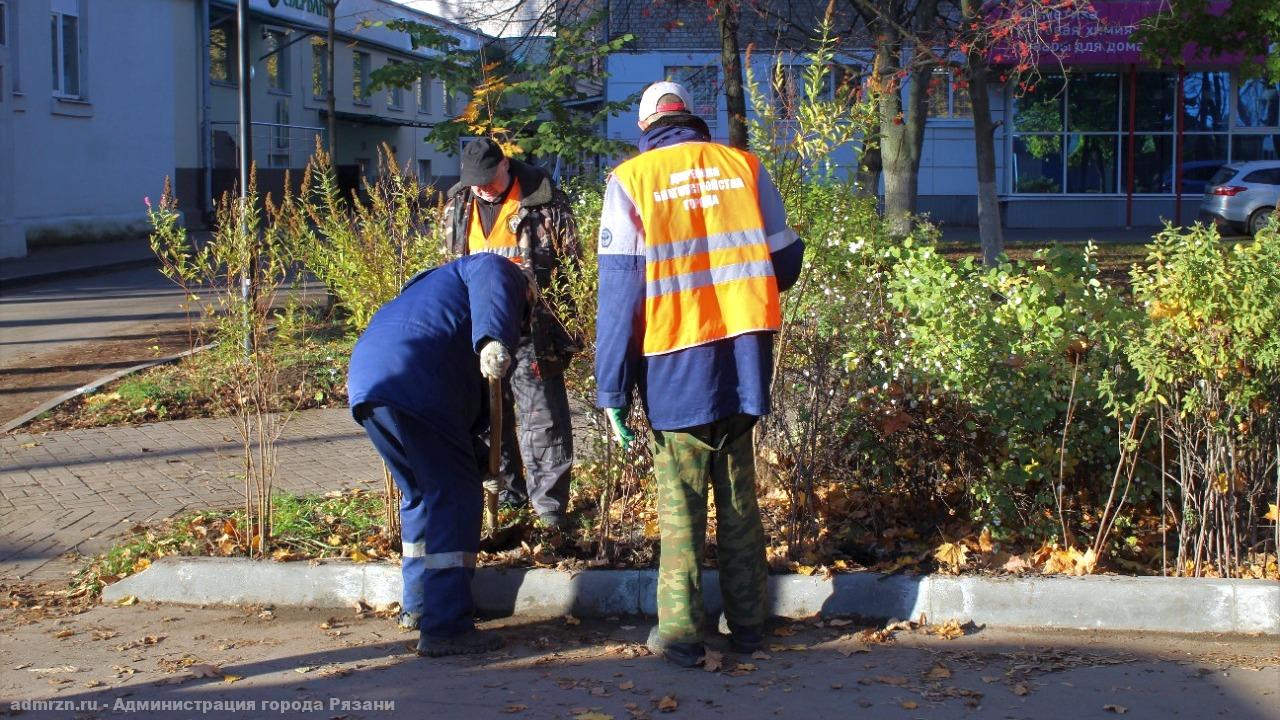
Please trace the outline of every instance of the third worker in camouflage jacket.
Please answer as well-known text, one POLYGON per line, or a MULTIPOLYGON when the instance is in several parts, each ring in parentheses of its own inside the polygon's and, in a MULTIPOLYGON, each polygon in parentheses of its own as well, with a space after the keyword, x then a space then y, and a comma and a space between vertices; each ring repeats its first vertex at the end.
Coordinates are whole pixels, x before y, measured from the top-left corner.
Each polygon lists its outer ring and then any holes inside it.
POLYGON ((515 261, 536 284, 537 291, 528 331, 516 347, 515 367, 504 389, 508 417, 515 417, 519 427, 518 445, 515 423, 505 422, 501 470, 505 501, 518 503, 527 500, 546 524, 562 527, 569 497, 570 473, 573 456, 572 432, 564 373, 567 363, 580 348, 551 309, 548 295, 553 276, 566 258, 580 259, 581 251, 568 199, 543 169, 506 157, 499 145, 486 137, 468 143, 461 159, 461 180, 449 190, 445 211, 447 249, 454 257, 489 251, 515 261))

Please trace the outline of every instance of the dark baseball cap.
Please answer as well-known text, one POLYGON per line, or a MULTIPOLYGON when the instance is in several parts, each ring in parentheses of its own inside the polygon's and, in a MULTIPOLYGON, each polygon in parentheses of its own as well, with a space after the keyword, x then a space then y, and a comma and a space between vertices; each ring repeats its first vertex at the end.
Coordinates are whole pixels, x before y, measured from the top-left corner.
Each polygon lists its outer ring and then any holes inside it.
POLYGON ((505 157, 499 145, 489 138, 479 138, 465 145, 462 155, 460 170, 460 180, 462 184, 474 186, 485 185, 492 181, 498 167, 505 157))

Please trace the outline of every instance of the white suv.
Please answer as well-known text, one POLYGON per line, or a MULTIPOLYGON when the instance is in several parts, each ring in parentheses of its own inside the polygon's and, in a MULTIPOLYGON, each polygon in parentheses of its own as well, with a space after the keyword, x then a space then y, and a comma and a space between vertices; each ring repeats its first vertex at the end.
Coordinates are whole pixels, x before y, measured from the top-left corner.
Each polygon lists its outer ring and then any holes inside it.
POLYGON ((1256 234, 1268 220, 1280 201, 1280 161, 1253 161, 1223 165, 1209 181, 1200 205, 1199 216, 1202 221, 1226 227, 1238 232, 1242 230, 1250 235, 1256 234))

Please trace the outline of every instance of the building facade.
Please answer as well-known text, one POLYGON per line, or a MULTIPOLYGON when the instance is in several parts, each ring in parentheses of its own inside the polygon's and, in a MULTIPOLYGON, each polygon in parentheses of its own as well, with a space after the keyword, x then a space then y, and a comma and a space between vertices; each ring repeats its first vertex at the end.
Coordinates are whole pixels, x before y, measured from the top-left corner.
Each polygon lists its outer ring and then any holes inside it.
MULTIPOLYGON (((238 55, 235 0, 0 0, 0 257, 23 256, 28 245, 120 235, 145 230, 145 196, 159 196, 165 177, 170 177, 189 225, 207 220, 214 198, 233 188, 238 172, 238 55)), ((423 51, 413 49, 407 36, 376 24, 402 16, 437 26, 457 38, 462 49, 477 49, 488 36, 387 0, 342 0, 337 18, 334 68, 327 67, 327 9, 323 0, 250 0, 252 148, 261 190, 279 191, 289 170, 297 181, 318 139, 326 141, 328 122, 326 91, 330 71, 335 82, 335 164, 348 187, 376 174, 380 146, 390 147, 400 166, 412 169, 425 182, 446 187, 457 179, 456 154, 439 152, 422 140, 433 124, 457 113, 466 98, 448 96, 440 80, 425 78, 413 88, 369 91, 369 74, 388 63, 411 61, 423 51)))
MULTIPOLYGON (((996 133, 998 187, 1007 227, 1077 227, 1158 225, 1165 220, 1191 222, 1208 178, 1225 162, 1280 158, 1280 86, 1244 77, 1231 62, 1191 65, 1185 73, 1149 68, 1129 36, 1138 20, 1159 10, 1159 2, 1095 1, 1097 20, 1073 27, 1054 57, 1047 58, 1031 91, 999 86, 991 92, 992 115, 999 123, 996 133)), ((718 139, 726 138, 728 125, 722 85, 718 32, 705 7, 608 1, 610 35, 635 34, 633 47, 609 58, 607 100, 624 100, 657 79, 684 81, 718 139)), ((919 209, 943 224, 977 225, 976 160, 971 106, 965 89, 940 68, 928 88, 929 111, 919 176, 919 209)), ((815 23, 822 13, 784 2, 774 10, 792 13, 772 31, 745 17, 742 45, 756 44, 752 67, 758 79, 770 78, 770 65, 780 56, 785 64, 805 62, 789 48, 799 47, 795 28, 815 23)), ((842 46, 841 72, 868 73, 871 53, 852 41, 842 46)), ((633 142, 640 136, 632 114, 611 118, 606 130, 610 137, 633 142)), ((761 80, 761 93, 780 106, 778 90, 761 80)), ((832 160, 850 169, 856 160, 852 153, 838 153, 832 160)))

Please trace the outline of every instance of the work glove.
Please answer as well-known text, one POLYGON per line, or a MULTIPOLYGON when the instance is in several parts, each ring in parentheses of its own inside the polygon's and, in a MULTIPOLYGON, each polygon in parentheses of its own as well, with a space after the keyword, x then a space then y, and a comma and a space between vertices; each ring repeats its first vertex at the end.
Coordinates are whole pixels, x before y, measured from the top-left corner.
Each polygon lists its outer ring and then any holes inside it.
POLYGON ((628 449, 631 444, 635 439, 635 432, 626 423, 628 412, 628 408, 607 408, 606 413, 610 422, 614 436, 624 451, 628 449))
POLYGON ((511 364, 511 357, 506 347, 500 342, 496 340, 490 340, 480 349, 480 368, 483 375, 489 379, 502 379, 506 374, 511 364))

